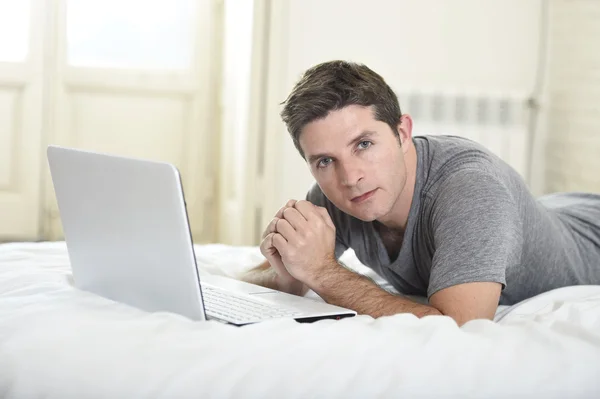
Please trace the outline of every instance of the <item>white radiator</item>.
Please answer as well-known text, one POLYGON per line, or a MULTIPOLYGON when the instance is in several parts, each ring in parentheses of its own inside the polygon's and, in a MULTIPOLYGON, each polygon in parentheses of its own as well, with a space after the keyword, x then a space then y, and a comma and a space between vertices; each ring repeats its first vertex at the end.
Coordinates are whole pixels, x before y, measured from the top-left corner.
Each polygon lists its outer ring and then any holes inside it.
POLYGON ((531 158, 530 139, 527 116, 527 107, 528 99, 525 94, 516 93, 492 93, 442 92, 436 91, 414 90, 398 94, 402 112, 410 114, 413 119, 413 135, 455 135, 469 138, 482 144, 506 161, 513 167, 528 181, 531 158))

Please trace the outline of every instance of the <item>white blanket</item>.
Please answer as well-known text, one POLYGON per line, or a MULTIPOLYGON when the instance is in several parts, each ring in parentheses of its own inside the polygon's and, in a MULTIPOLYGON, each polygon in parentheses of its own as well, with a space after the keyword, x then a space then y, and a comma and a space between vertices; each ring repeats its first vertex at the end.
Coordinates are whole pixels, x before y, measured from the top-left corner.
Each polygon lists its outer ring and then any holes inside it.
MULTIPOLYGON (((0 244, 0 398, 229 398, 332 398, 400 397, 417 398, 504 398, 509 397, 600 398, 600 286, 568 287, 544 294, 513 307, 500 309, 495 322, 479 320, 470 322, 460 328, 448 317, 434 316, 421 319, 405 314, 375 319, 367 316, 302 324, 291 321, 273 321, 239 328, 215 322, 193 322, 179 316, 165 313, 149 314, 73 288, 65 243, 0 244)), ((263 261, 256 247, 196 246, 201 273, 234 274, 263 261)), ((369 273, 350 253, 345 253, 346 261, 360 272, 369 273)))

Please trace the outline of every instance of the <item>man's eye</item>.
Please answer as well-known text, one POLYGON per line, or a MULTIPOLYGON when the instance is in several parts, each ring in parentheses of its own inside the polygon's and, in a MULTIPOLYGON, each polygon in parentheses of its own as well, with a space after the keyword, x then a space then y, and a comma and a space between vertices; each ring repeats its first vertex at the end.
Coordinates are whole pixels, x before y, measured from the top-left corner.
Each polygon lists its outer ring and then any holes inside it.
POLYGON ((326 167, 330 162, 331 164, 331 158, 324 158, 319 161, 317 166, 321 168, 324 167, 326 167))
POLYGON ((372 144, 373 143, 367 140, 364 140, 359 143, 358 146, 360 149, 364 149, 369 148, 372 144))

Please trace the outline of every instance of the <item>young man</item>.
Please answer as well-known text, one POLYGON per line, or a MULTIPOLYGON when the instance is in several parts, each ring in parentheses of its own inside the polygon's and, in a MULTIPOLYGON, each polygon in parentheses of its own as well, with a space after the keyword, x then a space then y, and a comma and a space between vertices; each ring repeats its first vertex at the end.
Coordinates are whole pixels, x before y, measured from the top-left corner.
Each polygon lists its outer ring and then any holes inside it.
POLYGON ((443 136, 412 137, 412 117, 401 113, 396 95, 380 76, 365 66, 334 60, 307 70, 286 101, 282 116, 298 150, 307 163, 316 182, 304 201, 292 200, 282 207, 265 230, 260 250, 268 261, 246 274, 244 280, 302 296, 310 288, 328 302, 376 317, 406 312, 418 315, 449 315, 460 324, 476 318, 492 319, 499 303, 509 305, 553 288, 582 284, 600 284, 600 195, 582 193, 556 194, 537 199, 532 196, 521 177, 510 166, 478 144, 463 138, 443 136), (402 294, 427 296, 428 304, 419 304, 399 295, 388 293, 368 279, 346 269, 337 259, 348 248, 353 248, 359 260, 385 278, 402 294))

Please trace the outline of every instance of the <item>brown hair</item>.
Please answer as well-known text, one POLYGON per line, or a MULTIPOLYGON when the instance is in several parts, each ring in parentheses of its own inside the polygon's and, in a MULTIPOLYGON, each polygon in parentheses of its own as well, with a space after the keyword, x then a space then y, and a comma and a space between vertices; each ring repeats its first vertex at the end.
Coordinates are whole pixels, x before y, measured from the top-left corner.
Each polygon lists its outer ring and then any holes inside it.
POLYGON ((287 99, 283 102, 284 106, 281 116, 290 134, 297 149, 304 158, 304 154, 299 143, 299 139, 302 129, 308 124, 316 120, 326 117, 330 111, 338 110, 350 105, 373 106, 375 119, 384 122, 390 126, 394 134, 398 137, 397 125, 400 120, 401 112, 397 96, 383 78, 365 65, 346 61, 336 60, 316 65, 307 70, 296 84, 287 99))

